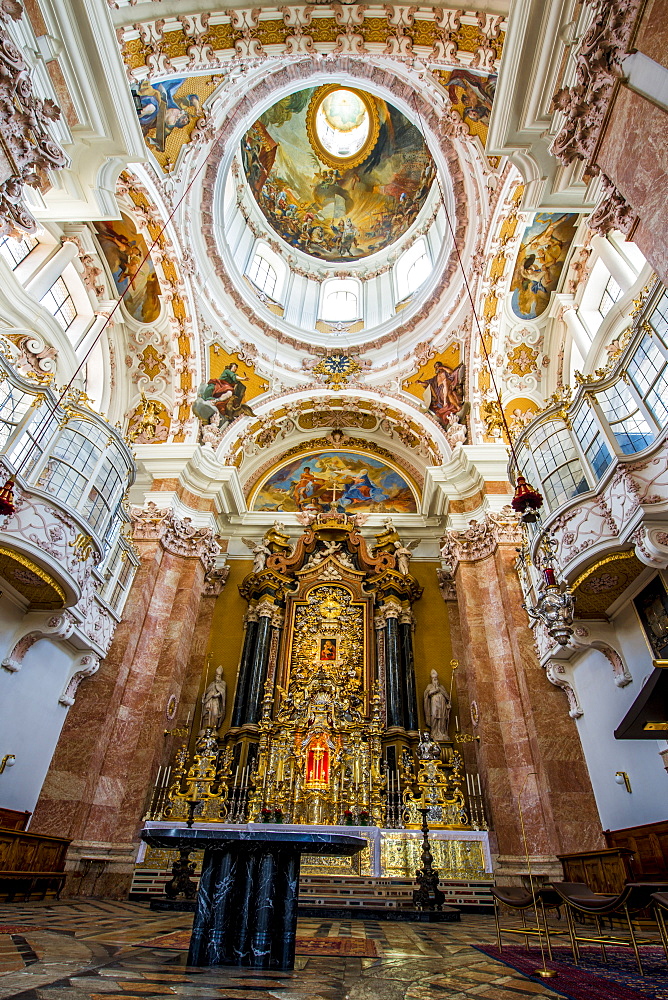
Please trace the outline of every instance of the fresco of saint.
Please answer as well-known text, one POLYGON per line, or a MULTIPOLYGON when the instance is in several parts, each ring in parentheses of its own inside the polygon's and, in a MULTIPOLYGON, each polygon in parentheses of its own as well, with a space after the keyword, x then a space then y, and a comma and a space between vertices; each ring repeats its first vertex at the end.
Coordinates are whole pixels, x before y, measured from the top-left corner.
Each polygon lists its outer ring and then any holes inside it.
POLYGON ((209 421, 212 415, 219 414, 220 423, 230 423, 239 416, 255 416, 254 412, 244 401, 246 390, 245 382, 247 377, 238 374, 238 366, 237 362, 232 362, 223 370, 218 378, 213 378, 199 386, 197 398, 193 404, 193 411, 200 419, 209 421))
POLYGON ((463 405, 463 387, 464 365, 460 364, 454 369, 437 360, 434 365, 434 375, 427 379, 418 380, 425 388, 424 400, 429 408, 443 425, 447 426, 449 417, 460 412, 463 405))
POLYGON ((160 288, 156 272, 151 258, 147 254, 147 247, 144 239, 127 216, 122 215, 121 220, 95 223, 99 243, 112 275, 118 294, 123 296, 123 305, 133 318, 141 322, 148 323, 154 322, 160 314, 160 288))

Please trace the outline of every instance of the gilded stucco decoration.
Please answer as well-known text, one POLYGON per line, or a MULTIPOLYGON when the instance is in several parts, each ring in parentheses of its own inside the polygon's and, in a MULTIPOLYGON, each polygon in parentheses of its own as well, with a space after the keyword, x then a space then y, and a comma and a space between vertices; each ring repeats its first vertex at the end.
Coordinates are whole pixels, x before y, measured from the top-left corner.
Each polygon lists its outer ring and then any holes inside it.
POLYGON ((171 421, 169 412, 164 402, 156 399, 148 398, 142 393, 140 402, 128 416, 128 427, 127 436, 129 441, 134 444, 157 444, 167 442, 171 421))
MULTIPOLYGON (((152 198, 136 177, 126 171, 120 175, 117 185, 117 193, 120 198, 127 198, 133 207, 133 221, 148 234, 147 242, 150 246, 158 277, 169 310, 172 333, 170 345, 162 344, 169 349, 174 410, 170 416, 169 435, 171 441, 178 443, 186 440, 187 427, 192 420, 191 403, 195 396, 192 364, 195 358, 192 325, 181 275, 181 267, 165 229, 164 222, 157 213, 152 198)), ((150 353, 151 368, 155 368, 156 360, 150 353)), ((156 353, 160 353, 160 343, 153 343, 156 353)), ((161 372, 152 379, 163 377, 161 372)), ((149 345, 142 346, 142 352, 149 345)), ((148 372, 142 371, 149 379, 148 372)))
POLYGON ((164 75, 179 72, 184 60, 197 69, 224 68, 234 61, 267 57, 267 46, 275 56, 313 55, 334 53, 380 54, 403 58, 421 57, 426 64, 464 68, 490 74, 499 66, 505 35, 505 19, 497 15, 426 7, 410 8, 394 6, 326 3, 317 7, 307 6, 276 9, 237 9, 140 22, 118 32, 130 81, 139 81, 157 71, 164 75))
MULTIPOLYGON (((232 446, 233 455, 254 456, 297 431, 305 432, 320 428, 331 428, 330 434, 324 440, 331 446, 341 446, 352 440, 345 430, 358 428, 400 443, 429 464, 440 465, 444 455, 433 437, 422 424, 417 422, 392 405, 380 400, 358 399, 348 397, 332 396, 297 402, 281 402, 280 397, 270 414, 264 415, 247 427, 244 434, 232 446)), ((373 449, 377 444, 373 440, 367 443, 373 449)), ((383 454, 391 454, 385 450, 383 454)))

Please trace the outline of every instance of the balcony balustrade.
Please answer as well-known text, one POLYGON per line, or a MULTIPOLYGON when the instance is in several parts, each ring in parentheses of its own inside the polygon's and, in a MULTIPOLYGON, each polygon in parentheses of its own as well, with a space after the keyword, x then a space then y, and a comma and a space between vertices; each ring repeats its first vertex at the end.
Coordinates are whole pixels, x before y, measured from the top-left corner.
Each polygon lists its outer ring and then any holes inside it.
POLYGON ((519 468, 509 468, 512 480, 519 471, 543 494, 545 502, 541 522, 530 528, 529 552, 533 574, 541 564, 541 543, 547 533, 551 534, 555 568, 568 585, 575 586, 584 571, 607 554, 628 552, 645 566, 664 567, 668 565, 668 347, 668 291, 659 284, 650 291, 622 339, 623 347, 606 368, 588 377, 578 376, 575 394, 567 387, 556 393, 548 407, 525 428, 514 443, 519 468))
POLYGON ((30 642, 49 634, 69 641, 102 657, 107 651, 138 562, 133 545, 121 532, 126 516, 122 501, 135 476, 135 462, 120 432, 87 405, 85 394, 71 389, 60 403, 50 375, 21 375, 4 356, 0 355, 0 483, 14 479, 15 512, 0 516, 0 573, 4 589, 26 613, 20 636, 2 666, 15 671, 30 642))

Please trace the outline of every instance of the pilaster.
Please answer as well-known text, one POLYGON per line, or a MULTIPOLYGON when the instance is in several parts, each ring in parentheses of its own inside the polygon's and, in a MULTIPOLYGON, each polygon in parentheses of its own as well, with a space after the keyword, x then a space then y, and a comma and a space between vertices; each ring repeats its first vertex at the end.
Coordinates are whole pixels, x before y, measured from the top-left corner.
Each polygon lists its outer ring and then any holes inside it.
POLYGON ((560 693, 549 683, 539 665, 531 631, 522 604, 520 582, 514 567, 519 531, 509 515, 471 524, 465 532, 449 532, 443 544, 454 571, 459 613, 459 629, 454 629, 453 641, 459 655, 458 688, 475 707, 476 733, 480 738, 475 754, 501 862, 498 874, 510 882, 526 872, 527 850, 535 873, 553 877, 559 871, 556 854, 603 846, 599 817, 575 722, 564 713, 560 693))
MULTIPOLYGON (((92 891, 99 895, 122 897, 128 891, 132 868, 128 847, 135 839, 145 807, 146 791, 164 752, 164 736, 169 700, 181 701, 183 686, 198 655, 192 652, 199 629, 200 647, 206 640, 211 612, 202 614, 202 602, 213 605, 212 597, 225 575, 213 565, 219 548, 209 528, 198 530, 166 509, 131 510, 135 541, 142 560, 112 645, 93 684, 84 686, 65 724, 33 818, 34 830, 73 838, 67 866, 71 873, 65 892, 76 895, 92 891), (101 868, 96 875, 94 891, 87 885, 91 856, 101 868)), ((184 707, 176 710, 183 717, 184 707)))

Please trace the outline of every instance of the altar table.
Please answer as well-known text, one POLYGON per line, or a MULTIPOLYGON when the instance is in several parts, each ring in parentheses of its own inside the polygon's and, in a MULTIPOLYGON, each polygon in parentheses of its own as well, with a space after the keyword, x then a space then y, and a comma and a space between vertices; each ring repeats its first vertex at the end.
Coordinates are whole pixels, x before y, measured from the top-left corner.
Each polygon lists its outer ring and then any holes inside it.
POLYGON ((195 966, 229 965, 268 969, 287 970, 294 968, 300 860, 302 853, 329 855, 354 855, 366 846, 366 841, 358 837, 322 832, 302 832, 254 829, 222 830, 170 828, 142 831, 142 840, 157 848, 205 850, 187 964, 195 966))

